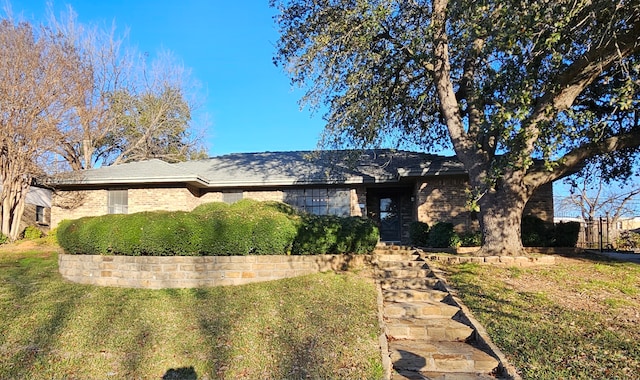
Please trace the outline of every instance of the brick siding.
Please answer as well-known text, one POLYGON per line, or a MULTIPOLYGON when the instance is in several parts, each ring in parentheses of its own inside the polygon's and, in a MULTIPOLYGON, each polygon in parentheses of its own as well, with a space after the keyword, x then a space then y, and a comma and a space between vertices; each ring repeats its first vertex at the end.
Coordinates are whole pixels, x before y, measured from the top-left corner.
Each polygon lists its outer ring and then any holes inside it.
MULTIPOLYGON (((436 178, 417 182, 416 187, 416 196, 417 220, 432 225, 438 222, 448 222, 453 223, 457 231, 479 231, 479 223, 476 216, 466 207, 467 197, 465 190, 469 188, 468 180, 463 176, 458 177, 436 178)), ((546 184, 538 189, 530 199, 525 208, 524 215, 533 215, 549 222, 553 222, 553 189, 552 184, 546 184)))

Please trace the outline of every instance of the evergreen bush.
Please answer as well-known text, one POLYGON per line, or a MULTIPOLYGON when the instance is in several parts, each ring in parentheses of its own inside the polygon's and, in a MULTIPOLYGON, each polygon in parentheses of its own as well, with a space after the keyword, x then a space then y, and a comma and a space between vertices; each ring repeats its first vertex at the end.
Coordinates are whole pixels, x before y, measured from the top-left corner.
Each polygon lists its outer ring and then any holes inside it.
POLYGON ((554 226, 554 233, 555 239, 554 246, 559 247, 576 247, 578 240, 581 226, 579 222, 565 222, 567 223, 560 222, 554 226))
POLYGON ((416 246, 423 247, 428 246, 429 231, 429 227, 427 223, 415 221, 410 224, 409 229, 410 243, 416 246))
POLYGON ((537 217, 532 215, 526 215, 522 217, 521 226, 521 237, 523 246, 528 247, 544 247, 553 246, 553 238, 554 234, 553 225, 548 223, 537 217))
POLYGON ((57 241, 69 254, 163 255, 218 255, 283 254, 368 253, 374 249, 379 237, 378 230, 370 220, 355 217, 343 218, 331 216, 300 215, 290 206, 276 202, 261 202, 250 200, 242 200, 232 205, 213 203, 202 205, 190 213, 178 211, 171 212, 161 211, 87 217, 61 222, 56 232, 57 241))
POLYGON ((454 227, 452 223, 446 222, 439 222, 430 228, 428 239, 428 246, 435 248, 444 248, 455 247, 459 246, 460 242, 459 238, 454 231, 454 227))
POLYGON ((474 232, 467 232, 460 235, 460 246, 465 247, 478 247, 482 245, 482 233, 478 231, 474 232))
POLYGON ((292 254, 330 254, 353 253, 367 253, 373 250, 379 239, 379 231, 371 220, 358 217, 341 217, 326 215, 314 215, 308 214, 302 216, 300 228, 293 244, 292 254))
POLYGON ((42 231, 37 227, 35 226, 27 226, 24 231, 23 233, 24 239, 31 240, 40 239, 43 235, 42 231))

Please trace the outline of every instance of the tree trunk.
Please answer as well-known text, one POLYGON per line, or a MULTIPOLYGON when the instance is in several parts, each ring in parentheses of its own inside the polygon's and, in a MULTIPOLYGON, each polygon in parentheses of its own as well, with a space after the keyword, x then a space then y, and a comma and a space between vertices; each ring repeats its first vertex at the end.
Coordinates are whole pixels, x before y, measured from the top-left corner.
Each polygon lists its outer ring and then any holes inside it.
POLYGON ((521 239, 521 221, 526 203, 529 198, 528 192, 522 187, 505 183, 497 189, 486 193, 479 201, 480 210, 479 217, 480 225, 483 237, 483 242, 482 247, 478 254, 483 256, 496 255, 504 255, 515 256, 524 254, 524 250, 521 239))

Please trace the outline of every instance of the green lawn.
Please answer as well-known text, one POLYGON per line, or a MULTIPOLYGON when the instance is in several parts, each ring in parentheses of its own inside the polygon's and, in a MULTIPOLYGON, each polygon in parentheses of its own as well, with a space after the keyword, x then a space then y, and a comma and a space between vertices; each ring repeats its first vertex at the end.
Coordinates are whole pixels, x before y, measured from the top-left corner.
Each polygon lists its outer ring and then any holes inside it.
POLYGON ((524 379, 640 379, 640 264, 600 261, 595 256, 579 259, 559 259, 558 265, 523 269, 473 265, 442 266, 448 273, 449 284, 459 290, 459 295, 508 358, 521 372, 524 379))
POLYGON ((360 379, 381 378, 382 370, 377 337, 379 333, 376 308, 376 291, 371 281, 349 274, 321 274, 244 286, 183 290, 142 290, 98 287, 75 284, 63 280, 57 271, 57 254, 51 250, 40 249, 30 252, 0 251, 0 379, 129 379, 133 378, 152 379, 330 379, 337 378, 360 379))

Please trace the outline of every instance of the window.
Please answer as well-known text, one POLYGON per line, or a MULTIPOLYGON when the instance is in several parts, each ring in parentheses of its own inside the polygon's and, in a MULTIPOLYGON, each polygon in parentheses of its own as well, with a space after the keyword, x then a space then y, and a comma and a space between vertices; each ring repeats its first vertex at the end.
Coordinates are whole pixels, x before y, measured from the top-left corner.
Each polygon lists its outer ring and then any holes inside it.
POLYGON ((40 224, 44 224, 46 223, 45 218, 45 207, 36 205, 36 222, 40 224))
POLYGON ((329 189, 313 188, 311 189, 300 189, 290 190, 285 193, 285 202, 297 208, 302 211, 317 215, 327 215, 350 216, 350 191, 347 189, 329 189))
POLYGON ((240 192, 223 192, 222 195, 222 199, 224 203, 231 204, 243 199, 243 192, 239 191, 240 192))
POLYGON ((128 214, 128 192, 125 188, 125 190, 108 190, 108 214, 128 214))

